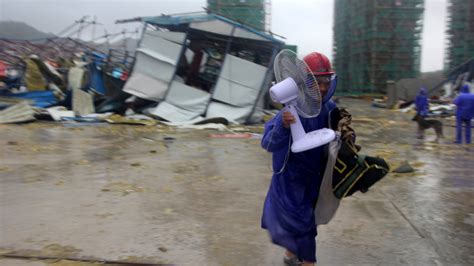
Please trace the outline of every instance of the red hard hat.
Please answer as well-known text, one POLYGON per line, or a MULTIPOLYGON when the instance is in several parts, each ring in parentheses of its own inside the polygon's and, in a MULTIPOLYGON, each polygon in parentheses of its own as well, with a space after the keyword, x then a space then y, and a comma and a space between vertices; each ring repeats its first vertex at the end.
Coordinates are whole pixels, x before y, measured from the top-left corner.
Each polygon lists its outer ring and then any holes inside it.
POLYGON ((320 53, 316 52, 312 52, 304 57, 303 59, 309 67, 315 76, 316 75, 331 75, 335 73, 332 69, 331 64, 328 58, 324 55, 320 53))

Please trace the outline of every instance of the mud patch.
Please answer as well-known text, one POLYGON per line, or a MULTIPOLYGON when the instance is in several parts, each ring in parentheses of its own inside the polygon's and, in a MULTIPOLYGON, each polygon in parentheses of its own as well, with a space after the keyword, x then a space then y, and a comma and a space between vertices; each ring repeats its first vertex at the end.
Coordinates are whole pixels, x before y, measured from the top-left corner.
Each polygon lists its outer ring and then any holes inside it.
POLYGON ((128 256, 126 257, 120 258, 120 261, 122 262, 141 263, 146 264, 150 264, 157 265, 164 264, 166 263, 162 262, 157 263, 158 259, 157 257, 147 256, 140 257, 136 256, 128 256))
POLYGON ((106 264, 99 262, 84 262, 78 261, 62 260, 54 262, 47 262, 50 260, 48 260, 44 262, 48 265, 61 266, 85 266, 104 265, 116 265, 118 266, 120 264, 106 264))
POLYGON ((199 166, 196 164, 192 162, 185 164, 174 164, 172 167, 174 173, 181 174, 190 173, 194 173, 199 170, 199 166))
POLYGON ((41 250, 41 254, 44 256, 53 257, 63 258, 74 255, 78 254, 78 253, 83 250, 76 248, 72 246, 64 246, 57 244, 51 244, 46 246, 41 250))
POLYGON ((0 171, 10 171, 11 169, 7 167, 4 167, 0 166, 0 171))
POLYGON ((25 183, 31 183, 43 181, 43 179, 39 177, 27 177, 29 178, 24 178, 23 181, 25 183))
POLYGON ((8 249, 2 248, 0 248, 0 256, 6 254, 7 254, 12 252, 13 251, 8 249))
POLYGON ((105 185, 101 190, 101 191, 106 192, 118 192, 122 193, 122 196, 125 196, 133 192, 144 192, 145 188, 138 186, 138 185, 125 182, 116 182, 105 185))
POLYGON ((105 213, 103 214, 95 214, 96 217, 101 218, 105 218, 115 215, 111 213, 105 213))

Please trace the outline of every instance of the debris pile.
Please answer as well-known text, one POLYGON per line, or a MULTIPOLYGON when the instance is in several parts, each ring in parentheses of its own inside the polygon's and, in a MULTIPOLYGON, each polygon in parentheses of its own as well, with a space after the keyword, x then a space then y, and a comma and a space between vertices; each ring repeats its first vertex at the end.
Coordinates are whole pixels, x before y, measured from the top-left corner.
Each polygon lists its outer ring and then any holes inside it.
POLYGON ((0 114, 1 123, 24 122, 32 117, 11 115, 16 110, 23 110, 25 104, 32 107, 34 119, 76 122, 100 122, 153 125, 161 121, 170 126, 187 126, 211 123, 226 124, 249 124, 263 122, 264 110, 269 98, 266 93, 273 77, 272 62, 277 52, 283 48, 284 43, 265 32, 260 32, 239 23, 209 12, 189 15, 166 15, 125 20, 117 23, 140 22, 144 24, 142 36, 133 52, 99 48, 96 43, 80 41, 80 39, 52 37, 38 42, 0 39, 0 111, 20 103, 23 108, 17 107, 0 114))

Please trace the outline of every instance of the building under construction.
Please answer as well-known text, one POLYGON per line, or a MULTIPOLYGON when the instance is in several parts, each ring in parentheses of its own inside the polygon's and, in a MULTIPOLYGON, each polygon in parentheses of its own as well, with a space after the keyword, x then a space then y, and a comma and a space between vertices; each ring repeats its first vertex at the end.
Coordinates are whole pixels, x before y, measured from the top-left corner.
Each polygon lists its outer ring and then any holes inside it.
POLYGON ((334 66, 338 74, 338 91, 355 93, 360 92, 385 92, 387 81, 391 80, 395 81, 404 78, 414 78, 418 76, 420 71, 420 65, 421 47, 420 42, 423 22, 424 0, 335 0, 334 23, 334 66))
POLYGON ((448 0, 447 38, 448 40, 445 59, 445 70, 450 71, 470 59, 474 57, 474 1, 470 0, 448 0))
POLYGON ((270 29, 271 17, 270 13, 271 9, 271 0, 209 0, 207 2, 207 8, 217 14, 228 18, 253 28, 260 31, 269 31, 270 29))

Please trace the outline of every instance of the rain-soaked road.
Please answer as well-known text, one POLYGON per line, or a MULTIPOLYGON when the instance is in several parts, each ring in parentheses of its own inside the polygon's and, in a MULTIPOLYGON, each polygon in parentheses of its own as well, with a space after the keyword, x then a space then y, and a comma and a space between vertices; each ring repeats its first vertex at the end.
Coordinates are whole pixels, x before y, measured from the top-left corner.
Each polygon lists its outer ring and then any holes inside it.
MULTIPOLYGON (((113 261, 156 264, 163 263, 182 265, 282 265, 282 250, 271 244, 265 231, 260 228, 261 209, 270 179, 270 155, 260 148, 258 138, 240 139, 209 138, 209 134, 218 132, 195 130, 176 130, 168 128, 112 125, 65 125, 50 123, 33 123, 22 125, 0 125, 0 265, 92 265, 83 261, 113 261), (68 261, 44 258, 68 258, 77 261, 68 261), (43 258, 36 261, 24 258, 43 258)), ((340 105, 347 106, 353 115, 353 123, 362 152, 385 157, 394 168, 407 159, 417 171, 409 174, 390 174, 366 194, 359 193, 344 200, 333 221, 329 225, 318 227, 318 265, 341 265, 358 264, 381 265, 474 265, 474 178, 473 174, 474 146, 451 144, 454 132, 453 120, 444 120, 445 139, 439 144, 429 143, 435 134, 427 131, 427 141, 414 139, 416 127, 409 114, 369 107, 369 102, 344 98, 340 105)), ((261 131, 261 126, 249 128, 254 132, 261 131)))

